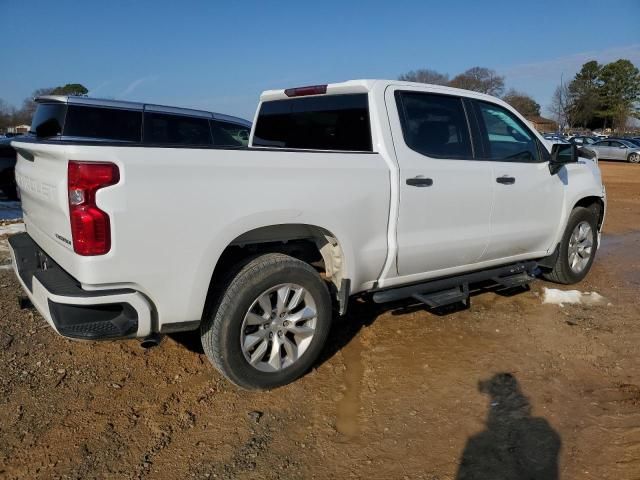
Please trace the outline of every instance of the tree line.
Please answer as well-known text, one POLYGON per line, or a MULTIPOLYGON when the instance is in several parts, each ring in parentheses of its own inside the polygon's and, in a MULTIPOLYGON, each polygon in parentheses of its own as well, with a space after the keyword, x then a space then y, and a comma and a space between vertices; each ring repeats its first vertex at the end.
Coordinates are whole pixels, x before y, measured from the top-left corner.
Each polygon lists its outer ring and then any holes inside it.
POLYGON ((35 98, 46 95, 87 95, 89 91, 84 85, 75 83, 49 88, 41 88, 34 91, 31 96, 27 97, 23 102, 21 108, 15 108, 0 98, 0 130, 4 130, 9 127, 24 124, 29 125, 36 108, 35 98))
POLYGON ((505 77, 497 74, 494 70, 483 67, 476 66, 465 71, 452 78, 445 74, 429 69, 421 69, 408 72, 399 76, 399 80, 448 86, 474 91, 500 97, 519 111, 525 117, 540 116, 541 106, 530 96, 514 89, 505 90, 505 77))
POLYGON ((616 61, 602 65, 595 61, 590 61, 584 64, 581 69, 570 82, 566 84, 562 83, 556 88, 550 108, 561 126, 568 128, 601 129, 610 128, 615 131, 621 132, 626 130, 630 127, 631 119, 640 119, 640 71, 629 60, 620 59, 616 61))
MULTIPOLYGON (((640 71, 628 59, 621 59, 603 65, 594 60, 584 64, 579 72, 567 83, 562 82, 556 89, 548 109, 561 128, 579 128, 591 130, 609 128, 618 131, 623 131, 629 127, 631 118, 640 119, 640 71)), ((476 66, 451 78, 447 74, 428 69, 413 70, 399 76, 399 80, 448 86, 470 90, 500 97, 526 117, 541 116, 541 107, 530 95, 513 89, 505 90, 505 77, 488 68, 476 66)), ((20 124, 30 124, 36 105, 33 98, 44 95, 86 95, 89 91, 83 84, 73 83, 56 87, 36 89, 30 97, 24 100, 21 107, 17 109, 0 99, 0 130, 20 124)))
MULTIPOLYGON (((629 127, 631 118, 640 118, 640 72, 629 60, 621 59, 601 66, 596 60, 587 62, 569 83, 561 83, 556 89, 548 109, 561 128, 601 129, 606 128, 623 131, 629 127)), ((541 116, 541 107, 530 95, 513 89, 505 90, 505 77, 497 74, 494 70, 483 67, 473 67, 451 78, 446 74, 429 69, 421 69, 408 72, 399 76, 399 80, 448 86, 465 89, 500 97, 526 117, 541 116)))

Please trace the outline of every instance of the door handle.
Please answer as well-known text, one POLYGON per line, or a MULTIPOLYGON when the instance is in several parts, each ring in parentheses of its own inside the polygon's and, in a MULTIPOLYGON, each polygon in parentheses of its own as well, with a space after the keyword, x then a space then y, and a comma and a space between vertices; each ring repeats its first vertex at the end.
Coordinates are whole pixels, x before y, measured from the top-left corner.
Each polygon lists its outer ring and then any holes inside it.
POLYGON ((510 185, 515 184, 516 179, 515 178, 510 176, 505 175, 500 177, 496 178, 497 183, 503 184, 506 185, 510 185))
POLYGON ((433 185, 433 181, 431 178, 427 178, 419 176, 415 177, 406 179, 406 184, 410 186, 421 187, 427 187, 433 185))

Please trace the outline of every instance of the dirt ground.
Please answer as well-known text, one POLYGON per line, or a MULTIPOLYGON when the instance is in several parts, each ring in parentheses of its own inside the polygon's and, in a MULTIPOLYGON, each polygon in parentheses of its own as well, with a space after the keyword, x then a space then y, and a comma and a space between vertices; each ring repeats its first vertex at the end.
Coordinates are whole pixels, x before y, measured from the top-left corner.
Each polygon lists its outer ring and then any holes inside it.
MULTIPOLYGON (((470 308, 440 316, 406 302, 380 307, 354 299, 347 317, 336 320, 329 346, 315 369, 296 383, 267 393, 248 393, 231 386, 210 366, 193 335, 173 336, 154 349, 143 350, 137 341, 98 343, 71 342, 55 335, 37 313, 18 309, 19 287, 10 270, 0 268, 0 478, 41 479, 139 478, 150 479, 299 479, 521 479, 523 469, 533 478, 562 479, 640 479, 640 230, 640 165, 601 163, 609 198, 604 240, 591 273, 582 284, 570 288, 601 293, 607 300, 598 305, 542 305, 543 287, 555 287, 541 280, 513 296, 489 292, 473 296, 470 308)), ((7 263, 7 253, 0 243, 0 263, 7 263)))

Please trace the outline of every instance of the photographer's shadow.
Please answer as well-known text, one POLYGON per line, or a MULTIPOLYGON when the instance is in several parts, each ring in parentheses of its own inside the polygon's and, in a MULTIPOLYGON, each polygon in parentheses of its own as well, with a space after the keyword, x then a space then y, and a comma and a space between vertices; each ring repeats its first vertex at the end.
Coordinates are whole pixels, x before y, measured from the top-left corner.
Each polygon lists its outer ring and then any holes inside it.
POLYGON ((478 390, 490 396, 490 406, 485 430, 469 438, 462 455, 456 480, 555 480, 559 479, 558 458, 561 446, 561 440, 559 435, 544 418, 531 416, 531 406, 528 399, 521 391, 517 380, 511 373, 500 373, 485 381, 479 382, 478 390))

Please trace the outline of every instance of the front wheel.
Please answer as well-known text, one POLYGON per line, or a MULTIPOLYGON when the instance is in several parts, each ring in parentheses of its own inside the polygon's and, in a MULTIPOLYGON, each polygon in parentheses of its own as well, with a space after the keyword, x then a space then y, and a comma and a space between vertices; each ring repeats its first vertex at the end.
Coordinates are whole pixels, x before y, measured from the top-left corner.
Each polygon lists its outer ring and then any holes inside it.
POLYGON ((591 268, 597 249, 597 217, 594 210, 581 207, 576 207, 571 214, 560 244, 558 257, 552 270, 542 275, 548 280, 563 284, 573 284, 583 280, 591 268))
POLYGON ((203 348, 211 362, 225 377, 238 386, 248 389, 270 389, 290 383, 305 373, 317 359, 327 338, 331 326, 332 308, 328 289, 316 271, 308 264, 283 254, 265 254, 251 260, 232 278, 203 320, 201 328, 201 337, 203 348))
POLYGON ((640 154, 633 152, 635 153, 631 153, 628 157, 628 162, 631 163, 640 163, 640 154))

